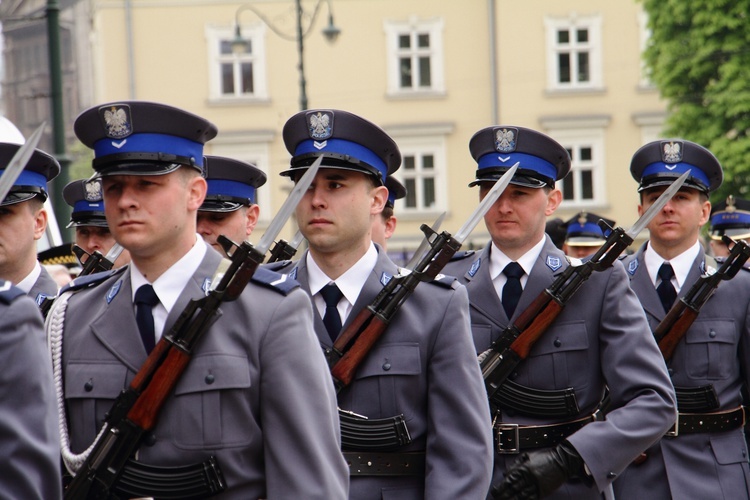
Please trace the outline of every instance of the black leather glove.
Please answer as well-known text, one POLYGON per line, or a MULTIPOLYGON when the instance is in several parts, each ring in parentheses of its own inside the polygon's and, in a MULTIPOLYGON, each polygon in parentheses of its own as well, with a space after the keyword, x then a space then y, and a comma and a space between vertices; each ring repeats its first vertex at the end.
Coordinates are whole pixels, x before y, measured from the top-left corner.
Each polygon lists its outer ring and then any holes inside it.
POLYGON ((501 500, 533 500, 543 498, 551 494, 569 479, 582 477, 584 473, 584 464, 583 460, 575 449, 567 440, 553 449, 523 454, 506 473, 503 481, 492 488, 491 493, 493 498, 501 500))

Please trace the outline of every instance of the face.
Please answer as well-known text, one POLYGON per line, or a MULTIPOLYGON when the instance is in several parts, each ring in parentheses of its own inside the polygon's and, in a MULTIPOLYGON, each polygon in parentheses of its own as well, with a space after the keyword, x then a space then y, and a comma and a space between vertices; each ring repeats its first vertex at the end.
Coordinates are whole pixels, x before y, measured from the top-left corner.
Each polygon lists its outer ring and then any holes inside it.
MULTIPOLYGON (((494 243, 509 257, 514 259, 521 256, 541 240, 544 235, 547 217, 553 213, 560 204, 562 196, 560 191, 556 189, 549 190, 542 188, 529 188, 511 184, 505 190, 501 196, 492 206, 484 217, 486 225, 494 243)), ((492 183, 481 183, 480 188, 480 199, 483 199, 492 187, 492 183)))
POLYGON ((357 251, 368 247, 371 240, 371 229, 373 218, 382 212, 387 196, 387 189, 383 186, 375 186, 362 172, 324 168, 319 170, 313 182, 298 205, 296 211, 297 222, 301 231, 307 240, 312 252, 326 254, 357 251))
MULTIPOLYGON (((109 251, 115 243, 114 237, 108 227, 92 226, 77 226, 75 229, 75 243, 89 254, 92 254, 97 251, 106 256, 109 251)), ((114 267, 119 267, 127 263, 130 259, 128 251, 123 249, 122 254, 115 260, 114 267)))
POLYGON ((259 209, 258 205, 253 205, 249 207, 242 206, 237 210, 230 212, 220 212, 198 211, 197 220, 197 231, 207 243, 213 246, 216 250, 225 255, 223 248, 217 241, 219 235, 224 235, 236 243, 241 244, 252 232, 257 222, 259 213, 259 209))
POLYGON ((5 206, 0 206, 0 277, 17 283, 27 276, 34 267, 36 260, 36 241, 41 238, 46 229, 47 215, 41 203, 37 200, 30 200, 5 206))
POLYGON ((723 241, 719 240, 715 240, 711 239, 709 243, 713 257, 728 257, 730 253, 728 247, 723 241))
POLYGON ((138 259, 162 258, 173 263, 195 244, 196 220, 196 212, 204 200, 206 189, 206 182, 199 174, 186 171, 181 168, 168 174, 151 176, 119 175, 104 177, 102 182, 105 205, 105 213, 109 228, 117 241, 130 252, 133 259, 138 263, 138 259))
MULTIPOLYGON (((685 251, 698 240, 700 229, 707 221, 710 214, 711 205, 706 198, 701 196, 698 190, 690 188, 684 188, 679 190, 654 218, 648 225, 650 240, 656 249, 663 248, 678 251, 685 251)), ((658 198, 667 187, 660 187, 641 192, 641 205, 637 208, 640 217, 658 198)))
POLYGON ((372 241, 380 245, 381 247, 386 248, 387 242, 391 237, 395 231, 397 220, 396 216, 385 217, 382 215, 373 218, 372 229, 372 241))
POLYGON ((564 244, 563 251, 569 256, 580 259, 594 254, 600 247, 596 246, 588 246, 572 245, 564 244))

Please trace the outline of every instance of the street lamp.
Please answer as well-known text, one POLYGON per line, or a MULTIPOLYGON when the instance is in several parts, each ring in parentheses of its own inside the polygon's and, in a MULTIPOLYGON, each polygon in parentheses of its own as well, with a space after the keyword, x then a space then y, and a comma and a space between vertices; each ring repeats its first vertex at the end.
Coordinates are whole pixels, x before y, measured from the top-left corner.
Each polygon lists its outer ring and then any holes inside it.
MULTIPOLYGON (((241 13, 246 10, 252 11, 275 33, 283 39, 297 42, 298 52, 298 62, 300 93, 299 101, 301 110, 309 109, 306 88, 306 82, 304 70, 304 39, 310 32, 319 12, 322 0, 318 0, 307 28, 303 30, 302 19, 305 14, 301 5, 301 0, 295 0, 296 18, 296 32, 293 37, 280 30, 261 12, 251 4, 240 5, 235 14, 235 34, 232 44, 233 53, 240 54, 244 52, 248 41, 242 37, 239 19, 241 13)), ((331 4, 331 0, 325 0, 328 6, 329 20, 328 26, 321 31, 328 41, 332 43, 336 40, 341 31, 334 23, 331 4)))

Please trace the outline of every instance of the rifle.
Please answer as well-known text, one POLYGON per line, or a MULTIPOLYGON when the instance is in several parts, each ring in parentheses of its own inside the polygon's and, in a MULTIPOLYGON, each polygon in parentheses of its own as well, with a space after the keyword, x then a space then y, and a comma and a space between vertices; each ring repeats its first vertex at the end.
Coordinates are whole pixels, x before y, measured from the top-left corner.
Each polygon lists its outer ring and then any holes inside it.
POLYGON ((701 309, 713 294, 721 281, 732 279, 743 266, 750 256, 750 246, 742 240, 736 242, 724 234, 722 240, 731 250, 729 255, 716 272, 712 274, 707 273, 700 277, 692 286, 688 292, 673 305, 668 313, 655 329, 654 334, 665 361, 670 360, 677 345, 697 317, 701 309))
POLYGON ((627 232, 620 227, 613 229, 601 219, 598 224, 602 229, 612 231, 605 242, 591 258, 578 266, 570 266, 522 312, 516 320, 508 325, 500 336, 480 358, 480 366, 490 402, 519 363, 527 358, 534 344, 546 331, 559 315, 569 301, 594 271, 602 271, 610 267, 619 256, 680 188, 690 173, 686 172, 664 191, 660 196, 627 232))
POLYGON ((368 307, 362 310, 348 327, 339 335, 332 348, 326 350, 325 355, 332 373, 337 393, 350 384, 358 367, 387 328, 392 319, 420 282, 433 280, 460 248, 462 243, 508 185, 519 164, 515 164, 499 179, 485 197, 469 219, 454 236, 444 231, 439 234, 424 223, 421 228, 431 247, 411 271, 391 278, 368 307))
MULTIPOLYGON (((105 419, 105 428, 94 444, 91 452, 64 492, 64 499, 108 498, 110 491, 119 479, 125 465, 137 450, 148 432, 155 427, 159 412, 187 367, 194 349, 216 319, 220 305, 238 298, 264 258, 268 248, 285 223, 313 180, 323 157, 319 157, 298 182, 256 247, 247 242, 238 245, 221 234, 218 239, 228 256, 230 263, 217 285, 204 297, 190 301, 168 333, 161 338, 126 390, 122 390, 105 419)), ((225 487, 220 479, 216 491, 220 491, 225 487)))
POLYGON ((271 263, 286 260, 290 260, 296 253, 299 246, 304 238, 304 237, 299 229, 290 242, 286 242, 283 238, 278 240, 271 249, 270 254, 266 262, 271 263))

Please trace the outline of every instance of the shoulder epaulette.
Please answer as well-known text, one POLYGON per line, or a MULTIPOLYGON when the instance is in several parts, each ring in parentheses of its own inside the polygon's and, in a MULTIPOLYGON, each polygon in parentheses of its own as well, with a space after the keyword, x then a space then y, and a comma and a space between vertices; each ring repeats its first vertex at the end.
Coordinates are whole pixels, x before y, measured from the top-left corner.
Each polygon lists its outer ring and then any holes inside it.
POLYGON ((25 295, 25 292, 19 288, 15 286, 9 281, 0 280, 0 302, 7 304, 9 304, 14 300, 20 296, 25 295))
POLYGON ((446 288, 451 288, 455 287, 455 285, 459 283, 457 278, 453 276, 438 274, 430 283, 446 288))
POLYGON ((119 268, 83 276, 76 278, 61 288, 59 294, 69 291, 76 291, 97 286, 104 281, 113 276, 123 272, 126 266, 123 266, 119 268))
POLYGON ((290 260, 280 260, 282 261, 271 262, 273 263, 262 264, 261 268, 271 271, 276 272, 281 272, 294 263, 294 261, 290 260))
POLYGON ((276 291, 281 294, 286 295, 296 288, 300 286, 298 282, 290 278, 286 275, 275 272, 263 267, 259 267, 255 272, 251 279, 251 281, 259 285, 276 291))
POLYGON ((469 257, 475 254, 477 252, 473 250, 469 250, 467 251, 459 251, 457 252, 451 257, 450 262, 459 261, 469 257))

